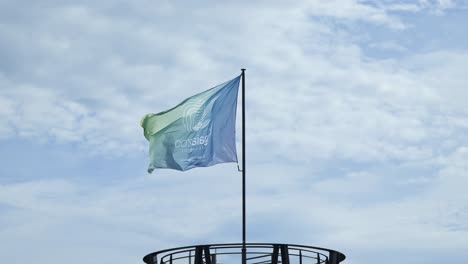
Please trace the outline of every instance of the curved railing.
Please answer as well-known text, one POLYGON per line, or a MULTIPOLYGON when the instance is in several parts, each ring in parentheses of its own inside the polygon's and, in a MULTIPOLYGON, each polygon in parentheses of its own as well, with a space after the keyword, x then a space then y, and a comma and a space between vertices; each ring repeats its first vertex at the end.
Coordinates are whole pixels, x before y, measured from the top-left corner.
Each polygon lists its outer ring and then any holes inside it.
MULTIPOLYGON (((346 258, 343 253, 329 249, 302 245, 288 244, 264 243, 245 243, 247 264, 338 264, 346 258)), ((243 247, 241 243, 232 243, 228 244, 221 244, 201 245, 173 248, 150 253, 143 258, 143 261, 148 264, 236 264, 241 263, 242 257, 242 249, 243 247)))

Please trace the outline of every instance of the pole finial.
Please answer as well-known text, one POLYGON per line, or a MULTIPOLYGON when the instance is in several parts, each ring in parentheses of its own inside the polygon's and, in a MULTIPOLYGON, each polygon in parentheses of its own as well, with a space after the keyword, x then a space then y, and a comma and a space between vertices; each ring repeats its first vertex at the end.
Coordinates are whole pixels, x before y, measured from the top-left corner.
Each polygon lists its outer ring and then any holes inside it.
POLYGON ((245 71, 247 69, 243 68, 242 67, 241 71, 245 71))

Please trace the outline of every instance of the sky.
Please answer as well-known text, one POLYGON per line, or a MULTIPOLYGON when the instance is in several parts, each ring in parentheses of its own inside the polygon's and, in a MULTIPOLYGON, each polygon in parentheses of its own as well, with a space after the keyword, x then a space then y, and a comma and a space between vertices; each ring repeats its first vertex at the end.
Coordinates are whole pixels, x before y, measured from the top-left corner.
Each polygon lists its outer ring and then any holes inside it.
MULTIPOLYGON (((246 68, 247 241, 301 244, 332 248, 347 254, 346 264, 395 263, 416 264, 463 263, 468 257, 468 116, 468 34, 468 2, 452 0, 376 1, 343 0, 199 1, 18 1, 0 0, 0 245, 2 263, 142 263, 142 257, 148 253, 167 248, 205 243, 241 242, 241 176, 234 162, 186 171, 158 170, 148 175, 148 144, 139 123, 142 116, 171 108, 190 96, 238 76, 241 68, 246 68)), ((241 129, 237 126, 237 148, 240 156, 241 129)))

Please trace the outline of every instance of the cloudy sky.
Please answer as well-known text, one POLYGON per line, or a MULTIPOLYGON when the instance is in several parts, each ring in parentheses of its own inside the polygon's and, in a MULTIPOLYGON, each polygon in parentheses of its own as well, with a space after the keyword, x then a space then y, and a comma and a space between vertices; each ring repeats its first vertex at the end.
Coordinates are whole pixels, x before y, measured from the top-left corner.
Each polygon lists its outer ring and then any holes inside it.
POLYGON ((237 76, 242 68, 247 68, 247 234, 249 242, 280 242, 313 245, 338 249, 347 255, 346 264, 395 263, 420 264, 465 262, 468 257, 468 126, 468 35, 468 2, 452 0, 376 1, 343 0, 261 1, 79 1, 24 1, 0 0, 0 255, 3 263, 141 263, 143 255, 159 249, 201 243, 241 242, 241 176, 233 163, 181 172, 163 169, 147 175, 148 146, 138 122, 144 114, 168 109, 188 97, 237 76))

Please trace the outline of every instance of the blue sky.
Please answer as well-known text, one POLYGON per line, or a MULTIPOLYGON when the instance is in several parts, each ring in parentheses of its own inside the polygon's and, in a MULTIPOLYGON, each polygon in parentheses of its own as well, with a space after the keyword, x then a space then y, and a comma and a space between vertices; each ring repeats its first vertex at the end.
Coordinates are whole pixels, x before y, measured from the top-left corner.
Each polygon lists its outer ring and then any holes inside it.
POLYGON ((396 263, 421 264, 463 262, 468 256, 468 196, 465 192, 468 181, 468 113, 467 98, 468 40, 465 27, 468 23, 468 2, 451 0, 379 1, 338 0, 313 1, 104 1, 59 2, 0 1, 0 242, 0 255, 4 263, 24 263, 33 259, 37 263, 141 263, 143 255, 159 249, 201 243, 237 242, 241 240, 241 178, 234 163, 182 172, 163 170, 147 175, 148 146, 138 122, 144 114, 169 109, 185 98, 240 75, 240 68, 247 68, 247 232, 249 242, 280 242, 313 245, 338 249, 347 255, 346 263, 396 263))

